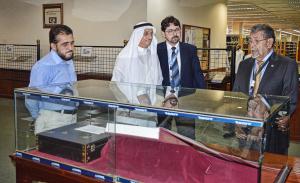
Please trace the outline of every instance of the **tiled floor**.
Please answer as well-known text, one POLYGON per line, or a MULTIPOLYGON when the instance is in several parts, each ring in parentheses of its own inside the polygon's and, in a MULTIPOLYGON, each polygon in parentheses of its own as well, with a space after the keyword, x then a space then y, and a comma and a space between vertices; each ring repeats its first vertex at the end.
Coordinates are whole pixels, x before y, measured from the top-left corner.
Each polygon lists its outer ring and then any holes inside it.
MULTIPOLYGON (((15 169, 13 164, 8 156, 14 152, 15 148, 14 125, 14 118, 13 99, 6 99, 0 98, 0 123, 1 127, 0 138, 1 138, 0 143, 0 183, 15 183, 15 169)), ((300 143, 291 143, 290 145, 289 154, 295 156, 300 156, 300 143)), ((197 122, 197 136, 205 137, 207 135, 201 133, 204 131, 200 129, 205 129, 212 126, 209 124, 203 123, 199 126, 197 122)), ((222 126, 217 125, 212 127, 209 134, 213 132, 211 130, 218 131, 213 133, 217 134, 222 131, 222 126)), ((228 143, 222 139, 224 142, 219 141, 218 143, 228 143)), ((215 137, 211 139, 216 140, 215 137)), ((204 138, 200 140, 205 140, 204 138)))
POLYGON ((290 143, 289 151, 289 155, 293 156, 297 156, 300 157, 300 142, 294 142, 290 143))
POLYGON ((0 183, 14 183, 15 181, 15 169, 13 164, 10 160, 9 155, 13 153, 15 149, 14 127, 14 116, 13 101, 10 99, 1 99, 0 97, 0 130, 1 128, 0 137, 0 183))

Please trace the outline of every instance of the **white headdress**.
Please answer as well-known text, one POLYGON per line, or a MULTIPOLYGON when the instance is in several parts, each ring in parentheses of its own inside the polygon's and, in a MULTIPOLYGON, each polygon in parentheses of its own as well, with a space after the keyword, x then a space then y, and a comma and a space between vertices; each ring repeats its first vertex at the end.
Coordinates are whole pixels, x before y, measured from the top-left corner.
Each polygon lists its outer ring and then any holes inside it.
MULTIPOLYGON (((134 26, 134 30, 127 45, 125 47, 119 54, 117 58, 115 66, 113 72, 112 81, 115 81, 127 83, 147 84, 156 85, 161 85, 162 79, 162 74, 160 65, 159 60, 157 54, 157 40, 155 36, 156 29, 149 23, 145 22, 141 22, 134 26), (149 47, 144 49, 138 46, 144 34, 144 29, 153 29, 153 38, 151 43, 149 47)), ((126 95, 129 101, 135 102, 134 97, 138 91, 134 91, 128 87, 119 87, 122 93, 126 95)))
POLYGON ((155 36, 156 29, 150 23, 142 22, 135 25, 129 41, 125 47, 119 54, 117 58, 113 73, 112 81, 126 82, 131 83, 141 83, 146 84, 161 85, 162 79, 161 69, 160 66, 157 54, 157 40, 155 36), (145 29, 153 29, 153 38, 151 43, 147 50, 150 51, 150 55, 148 55, 148 60, 147 58, 146 63, 142 63, 143 59, 142 61, 139 55, 138 46, 143 36, 145 29), (149 77, 146 77, 147 72, 149 77), (144 72, 146 68, 148 71, 144 72))

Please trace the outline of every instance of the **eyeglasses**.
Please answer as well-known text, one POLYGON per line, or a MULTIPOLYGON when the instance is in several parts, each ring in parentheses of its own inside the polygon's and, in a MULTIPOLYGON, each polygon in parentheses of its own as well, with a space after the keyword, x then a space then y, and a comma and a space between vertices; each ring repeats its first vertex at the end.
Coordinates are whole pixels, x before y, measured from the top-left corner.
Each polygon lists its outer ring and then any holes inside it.
POLYGON ((175 28, 177 29, 169 29, 165 31, 167 34, 178 33, 180 32, 180 28, 175 28))
POLYGON ((255 44, 256 46, 259 42, 269 39, 267 38, 263 38, 265 39, 258 40, 254 40, 250 39, 249 42, 251 44, 255 44))

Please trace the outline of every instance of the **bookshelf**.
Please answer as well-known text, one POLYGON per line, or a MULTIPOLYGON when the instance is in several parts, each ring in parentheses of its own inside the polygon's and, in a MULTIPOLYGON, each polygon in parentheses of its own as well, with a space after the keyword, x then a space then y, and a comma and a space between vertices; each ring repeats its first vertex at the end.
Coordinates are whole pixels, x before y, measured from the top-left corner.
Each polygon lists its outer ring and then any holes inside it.
POLYGON ((244 51, 245 55, 249 55, 247 54, 251 53, 250 45, 249 42, 250 38, 251 37, 247 36, 246 37, 242 39, 242 50, 244 51))
POLYGON ((231 54, 232 54, 231 52, 232 48, 237 46, 240 42, 240 35, 236 35, 230 34, 231 35, 226 35, 226 45, 229 51, 228 54, 228 58, 231 59, 231 54))
POLYGON ((297 44, 297 42, 285 42, 285 56, 289 57, 296 60, 297 44))
POLYGON ((293 42, 285 41, 286 42, 280 41, 276 41, 275 48, 276 53, 281 55, 289 57, 295 60, 299 60, 299 49, 297 52, 298 46, 299 44, 297 42, 293 42))
MULTIPOLYGON (((300 42, 299 40, 297 47, 297 54, 296 55, 298 64, 300 61, 300 42)), ((299 72, 300 72, 300 71, 299 70, 299 72)))
POLYGON ((285 55, 285 51, 284 44, 285 46, 284 42, 283 42, 279 40, 277 40, 275 44, 274 49, 276 53, 281 55, 285 55))
POLYGON ((241 35, 227 35, 226 38, 226 43, 227 47, 230 47, 231 48, 238 45, 241 45, 243 52, 244 50, 245 55, 250 54, 248 53, 252 53, 251 52, 249 45, 249 41, 250 37, 249 36, 245 36, 245 37, 241 35))
MULTIPOLYGON (((288 41, 277 40, 275 45, 274 48, 276 53, 281 55, 289 57, 298 61, 300 61, 300 53, 299 46, 300 42, 288 41)), ((251 53, 250 45, 249 42, 250 38, 249 36, 235 35, 227 35, 226 38, 226 43, 227 47, 231 48, 238 45, 241 45, 243 50, 245 53, 245 55, 247 55, 251 53)))
POLYGON ((240 35, 226 35, 226 43, 227 47, 231 47, 229 48, 236 46, 240 43, 240 35))

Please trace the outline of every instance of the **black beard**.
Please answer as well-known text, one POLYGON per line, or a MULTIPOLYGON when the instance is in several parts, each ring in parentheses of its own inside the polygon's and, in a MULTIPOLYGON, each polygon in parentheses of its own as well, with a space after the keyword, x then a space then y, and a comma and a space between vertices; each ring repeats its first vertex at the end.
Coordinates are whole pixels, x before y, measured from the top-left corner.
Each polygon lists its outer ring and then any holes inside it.
POLYGON ((72 55, 70 57, 66 57, 58 52, 57 53, 61 59, 66 60, 64 61, 69 61, 69 60, 73 59, 73 52, 72 55))
POLYGON ((179 39, 179 36, 173 36, 172 39, 176 38, 179 39))
POLYGON ((171 42, 175 44, 180 41, 179 37, 177 36, 175 36, 171 38, 171 42))

